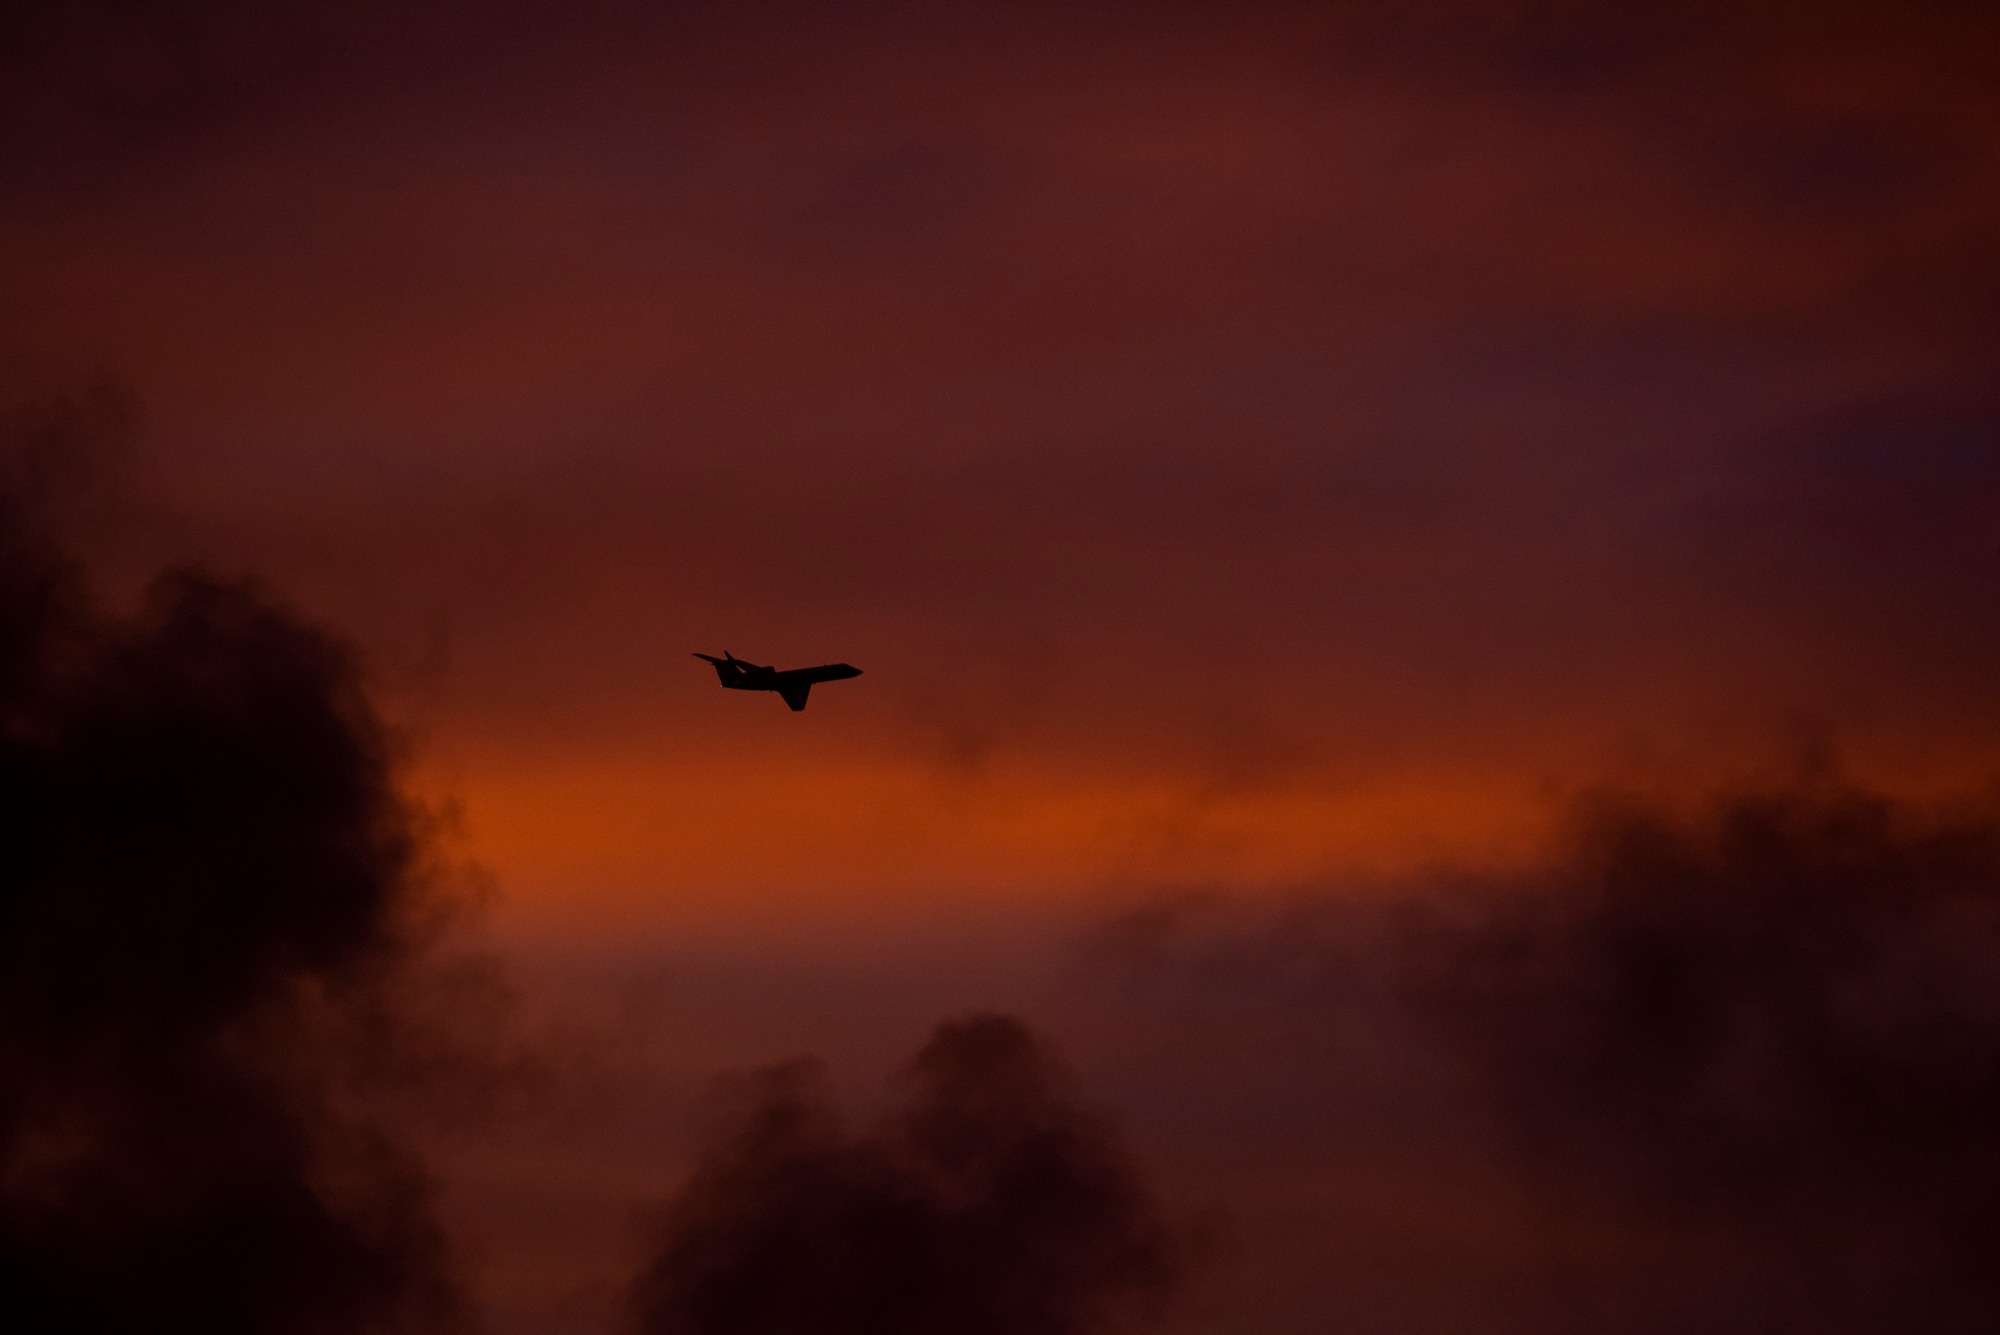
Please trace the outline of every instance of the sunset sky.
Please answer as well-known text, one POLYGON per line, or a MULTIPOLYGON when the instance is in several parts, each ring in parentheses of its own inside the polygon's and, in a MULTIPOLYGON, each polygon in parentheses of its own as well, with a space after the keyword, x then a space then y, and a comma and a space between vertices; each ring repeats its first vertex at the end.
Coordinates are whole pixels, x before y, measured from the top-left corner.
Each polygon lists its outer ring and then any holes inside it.
POLYGON ((709 1079, 814 1052, 862 1109, 940 1019, 993 1007, 1025 1015, 1128 1132, 1164 1200, 1220 1237, 1171 1322, 1195 1332, 1654 1330, 1556 1312, 1577 1273, 1634 1266, 1654 1234, 1533 1232, 1501 1169, 1407 1108, 1389 1057, 1346 1084, 1278 992, 1199 993, 1300 905, 1376 903, 1423 879, 1509 876, 1559 860, 1575 805, 1607 785, 1681 812, 1717 793, 1827 773, 1916 805, 1990 794, 2000 761, 2000 28, 1982 4, 1663 0, 1363 0, 1318 4, 27 4, 0 25, 0 387, 12 432, 64 431, 96 459, 61 515, 115 603, 167 564, 247 575, 356 646, 450 857, 491 894, 480 926, 537 1041, 570 1046, 590 1087, 438 1153, 498 1335, 602 1329, 632 1262, 631 1220, 684 1174, 709 1079), (794 715, 772 696, 721 691, 694 650, 768 663, 859 665, 794 715), (1128 978, 1136 922, 1191 904, 1161 983, 1128 978))

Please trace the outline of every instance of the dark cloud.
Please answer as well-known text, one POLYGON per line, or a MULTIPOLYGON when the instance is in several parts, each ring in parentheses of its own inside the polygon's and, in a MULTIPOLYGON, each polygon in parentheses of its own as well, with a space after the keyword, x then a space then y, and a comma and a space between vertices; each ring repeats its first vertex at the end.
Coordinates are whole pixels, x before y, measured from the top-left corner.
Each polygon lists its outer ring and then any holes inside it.
POLYGON ((362 1086, 396 1044, 395 992, 422 931, 429 880, 420 817, 398 796, 391 740, 372 710, 347 650, 255 586, 184 571, 161 578, 135 616, 97 613, 75 565, 37 536, 26 504, 9 498, 0 514, 0 1096, 0 1298, 10 1328, 85 1332, 410 1330, 454 1325, 459 1303, 419 1160, 363 1110, 362 1086))
POLYGON ((184 4, 137 0, 87 0, 73 5, 26 0, 0 15, 0 126, 7 130, 0 152, 0 200, 95 190, 163 160, 224 138, 236 130, 290 108, 301 88, 313 84, 341 47, 335 28, 296 7, 247 5, 228 0, 184 4))
POLYGON ((1416 70, 1522 93, 1573 96, 1646 75, 1714 40, 1718 7, 1713 4, 1652 0, 1620 5, 1590 0, 1531 0, 1525 3, 1483 4, 1444 0, 1421 4, 1398 4, 1361 0, 1335 8, 1328 54, 1341 70, 1376 74, 1416 70))
MULTIPOLYGON (((1851 646, 1844 657, 1871 677, 1919 678, 1936 698, 1949 698, 1963 719, 1979 717, 2000 647, 1985 611, 2000 589, 2000 403, 1988 389, 1945 388, 1869 398, 1827 409, 1746 445, 1697 492, 1683 536, 1693 563, 1731 599, 1752 598, 1768 609, 1766 625, 1816 626, 1819 634, 1851 646)), ((1853 669, 1820 667, 1821 678, 1853 669)))
POLYGON ((1420 995, 1488 1081, 1502 1113, 1546 1162, 1624 1184, 1647 1208, 1692 1225, 1738 1229, 1779 1268, 1803 1267, 1813 1281, 1785 1294, 1774 1314, 1821 1329, 1987 1329, 2000 1309, 1989 1259, 2000 1236, 2000 1136, 1991 1113, 2000 1097, 2000 816, 1928 816, 1875 795, 1830 785, 1730 800, 1700 819, 1678 819, 1640 808, 1610 809, 1595 817, 1575 858, 1529 891, 1444 936, 1420 995))
POLYGON ((2000 397, 1929 394, 1863 401, 1833 408, 1770 438, 1746 453, 1742 498, 1776 525, 1788 526, 1823 559, 1845 559, 1858 567, 1870 567, 1893 579, 1913 557, 1930 568, 1928 576, 1950 576, 1945 564, 1985 555, 1955 572, 1963 579, 1991 585, 2000 551, 1989 539, 1994 518, 2000 515, 2000 397))
MULTIPOLYGON (((1990 345, 1995 269, 1979 238, 1990 234, 1999 204, 1992 187, 1996 31, 1992 7, 1957 3, 1894 4, 1849 0, 1804 15, 1786 4, 1587 0, 1511 0, 1495 4, 1440 0, 1398 6, 1363 0, 1334 10, 1325 44, 1332 70, 1450 103, 1486 105, 1499 114, 1611 137, 1678 218, 1673 228, 1695 251, 1720 244, 1751 257, 1724 285, 1744 293, 1771 280, 1788 316, 1811 322, 1784 335, 1795 342, 1824 337, 1836 321, 1858 340, 1889 326, 1936 335, 1950 325, 1964 346, 1990 345)), ((1605 177, 1606 198, 1629 197, 1636 181, 1605 177)), ((1547 162, 1567 155, 1552 144, 1547 162)))
POLYGON ((942 1025, 910 1068, 911 1101, 876 1129, 856 1134, 841 1127, 810 1063, 779 1067, 754 1080, 745 1106, 663 1218, 657 1251, 634 1289, 639 1327, 649 1335, 840 1332, 1081 1335, 1147 1326, 1179 1271, 1178 1245, 1111 1125, 1076 1105, 1060 1070, 1025 1027, 1010 1017, 985 1015, 942 1025))
POLYGON ((1192 896, 1131 915, 1095 940, 1094 969, 1138 1005, 1112 1049, 1113 1083, 1155 1091, 1170 1123, 1228 1128, 1238 1231, 1277 1247, 1291 1228, 1312 1228, 1326 1254, 1319 1280, 1241 1257, 1260 1284, 1291 1292, 1290 1304, 1356 1330, 1984 1330, 2000 1315, 1992 1262, 2000 1231, 2000 813, 1990 803, 1931 809, 1817 775, 1696 805, 1632 798, 1597 800, 1560 854, 1534 871, 1302 899, 1280 916, 1192 896), (1291 1224, 1273 1178, 1326 1183, 1310 1220, 1291 1224), (1493 1221, 1470 1252, 1460 1232, 1412 1226, 1413 1210, 1493 1221))

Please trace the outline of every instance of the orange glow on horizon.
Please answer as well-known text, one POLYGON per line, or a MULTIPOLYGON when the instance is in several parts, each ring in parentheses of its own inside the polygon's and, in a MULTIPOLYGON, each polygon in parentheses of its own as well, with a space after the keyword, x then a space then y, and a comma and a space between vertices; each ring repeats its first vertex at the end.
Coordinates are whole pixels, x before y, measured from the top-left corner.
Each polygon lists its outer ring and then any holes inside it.
POLYGON ((707 764, 580 754, 533 765, 487 766, 440 793, 459 813, 463 851, 495 876, 508 911, 538 918, 676 919, 785 905, 871 914, 948 893, 993 905, 1060 906, 1115 888, 1214 884, 1292 886, 1342 877, 1379 878, 1437 865, 1504 867, 1530 855, 1545 842, 1554 810, 1546 791, 1514 774, 1465 772, 1394 775, 1364 787, 1302 785, 1242 792, 1206 791, 1168 775, 1094 773, 1021 764, 975 779, 941 780, 933 767, 891 758, 837 765, 776 761, 707 764))
MULTIPOLYGON (((1062 913, 1151 892, 1193 889, 1256 896, 1340 889, 1359 894, 1427 872, 1502 873, 1538 862, 1563 835, 1580 799, 1601 788, 1645 794, 1650 801, 1697 805, 1720 793, 1784 780, 1800 764, 1708 750, 1681 765, 1638 765, 1622 773, 1574 763, 1387 759, 1359 772, 1306 774, 1232 788, 1167 766, 1116 766, 1028 754, 954 774, 919 756, 758 753, 718 758, 670 752, 645 757, 603 744, 556 751, 490 752, 464 769, 425 768, 411 777, 418 796, 450 817, 452 851, 493 877, 503 917, 525 930, 615 932, 668 926, 876 921, 948 907, 982 913, 1062 913)), ((1953 756, 1928 747, 1898 754, 1887 748, 1842 755, 1833 773, 1920 802, 1951 803, 1992 789, 1993 758, 1974 748, 1953 756)))

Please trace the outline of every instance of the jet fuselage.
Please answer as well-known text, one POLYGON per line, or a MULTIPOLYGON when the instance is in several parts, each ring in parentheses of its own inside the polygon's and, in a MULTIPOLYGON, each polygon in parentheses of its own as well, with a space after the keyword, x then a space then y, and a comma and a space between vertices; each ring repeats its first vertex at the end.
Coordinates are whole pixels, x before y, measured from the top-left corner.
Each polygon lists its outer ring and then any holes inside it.
POLYGON ((771 666, 759 665, 736 659, 726 651, 722 658, 699 653, 693 654, 715 667, 721 685, 728 689, 775 691, 794 712, 805 709, 811 686, 820 682, 847 679, 861 675, 861 670, 844 663, 780 671, 771 666))

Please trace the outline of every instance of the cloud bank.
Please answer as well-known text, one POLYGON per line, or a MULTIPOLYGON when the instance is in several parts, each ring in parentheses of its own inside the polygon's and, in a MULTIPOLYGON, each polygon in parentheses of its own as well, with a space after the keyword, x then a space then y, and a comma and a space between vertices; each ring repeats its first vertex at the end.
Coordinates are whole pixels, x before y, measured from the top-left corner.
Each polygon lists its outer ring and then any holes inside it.
POLYGON ((397 1044, 397 984, 417 947, 429 887, 420 817, 398 794, 391 742, 344 647, 254 585, 183 571, 162 577, 134 616, 109 616, 94 608, 78 568, 39 535, 28 503, 0 498, 0 1282, 10 1326, 80 1332, 191 1330, 240 1333, 447 1329, 461 1323, 462 1306, 424 1165, 364 1109, 363 1086, 397 1044))
POLYGON ((1110 1124, 1076 1104, 1055 1062, 1025 1026, 1008 1016, 982 1015, 941 1025, 912 1064, 909 1103, 871 1131, 850 1133, 834 1117, 810 1063, 778 1067, 757 1077, 739 1114, 662 1217, 657 1250, 633 1289, 637 1328, 646 1335, 863 1335, 951 1331, 969 1335, 1091 1335, 1147 1327, 1182 1268, 1180 1245, 1110 1124))
POLYGON ((1611 1192, 1658 1227, 1731 1236, 1741 1271, 1730 1305, 1739 1324, 1841 1330, 1986 1328, 2000 1309, 1990 1258, 2000 1238, 2000 1011, 2000 821, 1989 811, 1936 815, 1832 784, 1725 800, 1698 819, 1627 806, 1598 812, 1567 863, 1461 926, 1440 932, 1419 968, 1418 1001, 1477 1074, 1498 1113, 1542 1171, 1611 1192))
POLYGON ((1152 1092, 1190 1149, 1229 1165, 1224 1189, 1250 1251, 1231 1258, 1263 1319, 1279 1329, 1305 1311, 1354 1330, 1666 1332, 1675 1330, 1968 1331, 1990 1328, 2000 1308, 1991 1262, 2000 1230, 2000 815, 1989 801, 1942 807, 1895 799, 1821 773, 1690 802, 1599 797, 1545 863, 1521 873, 1422 878, 1394 894, 1311 891, 1283 910, 1187 899, 1135 913, 1096 940, 1092 975, 1122 998, 1108 1081, 1152 1092), (1262 1254, 1279 1248, 1323 1258, 1318 1276, 1262 1254))

